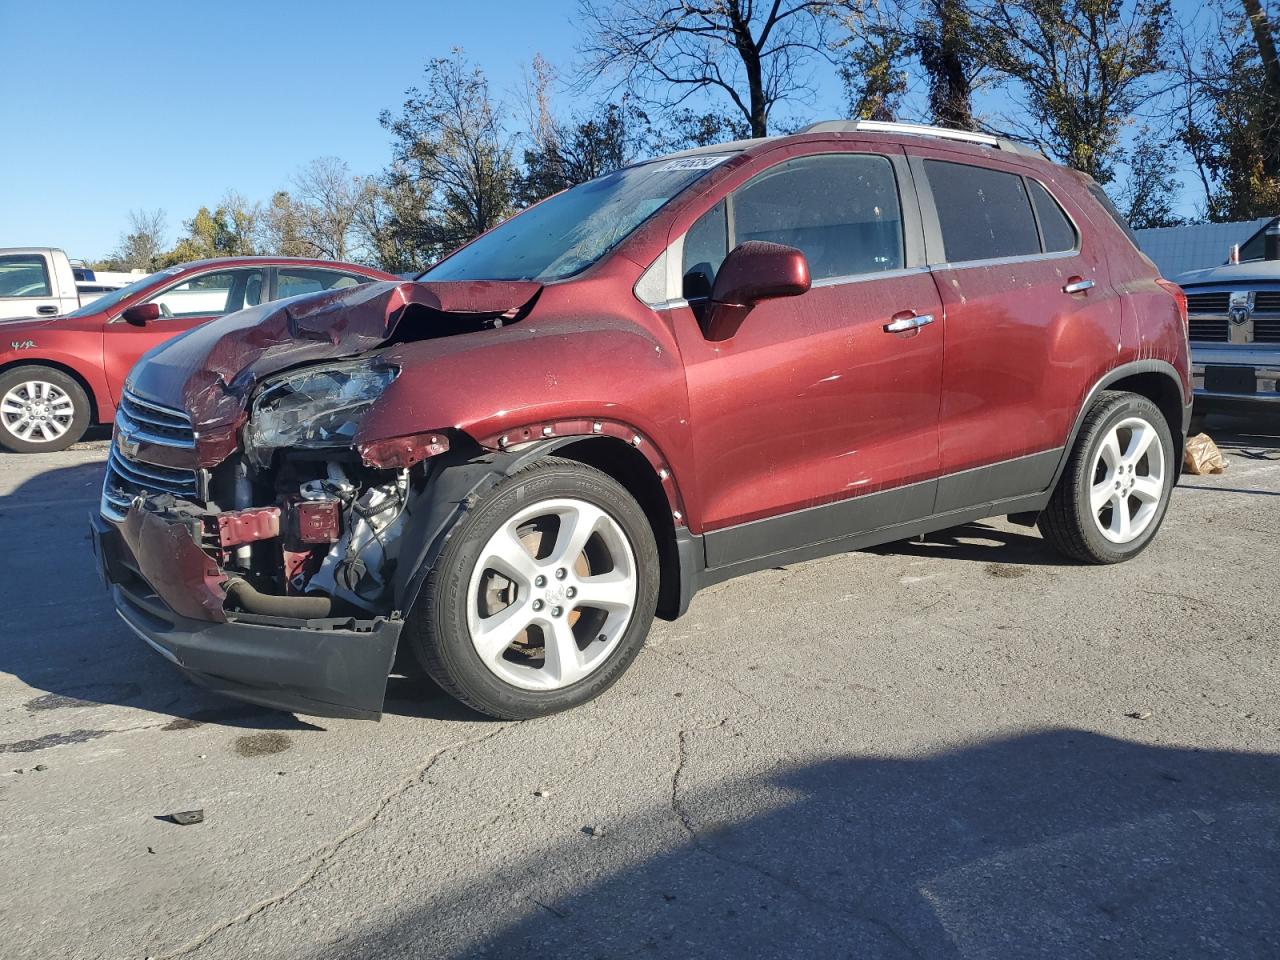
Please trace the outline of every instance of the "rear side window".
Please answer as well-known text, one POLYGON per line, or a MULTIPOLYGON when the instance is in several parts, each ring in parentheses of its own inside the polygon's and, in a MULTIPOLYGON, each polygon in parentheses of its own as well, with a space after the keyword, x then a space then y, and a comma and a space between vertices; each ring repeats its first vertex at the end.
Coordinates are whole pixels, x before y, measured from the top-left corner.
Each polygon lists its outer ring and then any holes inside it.
POLYGON ((812 280, 875 273, 902 268, 904 261, 903 230, 896 180, 891 163, 885 157, 861 154, 830 154, 793 159, 771 168, 736 191, 732 197, 732 239, 734 246, 750 240, 770 241, 798 248, 805 254, 812 280))
POLYGON ((277 275, 276 299, 280 299, 328 290, 345 289, 368 281, 368 278, 352 274, 321 269, 305 268, 280 268, 277 275))
POLYGON ((1042 250, 1029 198, 1020 176, 986 168, 943 161, 924 160, 925 166, 940 224, 946 261, 952 263, 1039 254, 1042 250))
POLYGON ((1034 179, 1027 182, 1040 226, 1045 253, 1068 251, 1074 249, 1076 244, 1076 232, 1068 217, 1045 187, 1034 179))
POLYGON ((39 255, 14 254, 0 257, 0 297, 49 297, 53 294, 44 257, 39 255))

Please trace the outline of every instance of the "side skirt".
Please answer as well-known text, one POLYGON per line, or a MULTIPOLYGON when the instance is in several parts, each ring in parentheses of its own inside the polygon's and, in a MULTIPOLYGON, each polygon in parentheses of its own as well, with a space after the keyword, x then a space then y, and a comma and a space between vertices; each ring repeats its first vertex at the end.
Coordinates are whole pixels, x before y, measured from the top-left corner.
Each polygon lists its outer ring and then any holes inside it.
MULTIPOLYGON (((692 578, 700 588, 762 569, 870 547, 941 530, 993 516, 1038 513, 1047 505, 1064 448, 1055 449, 926 481, 707 533, 702 538, 704 565, 692 578)), ((682 553, 682 561, 694 552, 690 543, 682 553)))

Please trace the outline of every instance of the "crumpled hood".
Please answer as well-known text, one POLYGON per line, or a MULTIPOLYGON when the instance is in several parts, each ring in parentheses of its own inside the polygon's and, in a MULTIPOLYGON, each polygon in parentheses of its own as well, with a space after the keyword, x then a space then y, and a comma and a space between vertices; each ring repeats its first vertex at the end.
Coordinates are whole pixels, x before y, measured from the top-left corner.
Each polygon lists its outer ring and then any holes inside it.
POLYGON ((244 421, 250 394, 261 379, 300 364, 357 356, 392 341, 421 340, 456 332, 460 322, 474 321, 474 330, 523 317, 543 286, 536 281, 385 281, 264 304, 232 314, 183 334, 144 355, 128 378, 128 389, 154 402, 186 409, 196 430, 198 459, 202 466, 214 466, 236 448, 236 433, 244 421))

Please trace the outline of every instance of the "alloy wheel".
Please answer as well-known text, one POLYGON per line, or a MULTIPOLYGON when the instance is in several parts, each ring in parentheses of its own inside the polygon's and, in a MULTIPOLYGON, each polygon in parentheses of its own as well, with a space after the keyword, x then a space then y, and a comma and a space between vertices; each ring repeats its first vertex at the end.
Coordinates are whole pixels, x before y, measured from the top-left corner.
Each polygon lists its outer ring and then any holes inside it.
POLYGON ((11 435, 25 442, 36 443, 56 441, 65 435, 70 428, 75 416, 74 402, 68 394, 55 384, 45 381, 33 380, 14 385, 0 400, 0 421, 11 435))
POLYGON ((1162 442, 1154 426, 1141 417, 1128 417, 1115 424, 1108 432, 1096 452, 1089 495, 1091 512, 1098 529, 1109 541, 1119 544, 1129 543, 1141 536, 1157 516, 1165 493, 1166 463, 1162 442))
POLYGON ((590 675, 607 660, 626 631, 637 602, 638 578, 633 549, 617 520, 596 505, 576 498, 557 498, 529 505, 505 521, 487 541, 473 568, 468 591, 468 625, 474 649, 486 667, 504 681, 524 689, 544 691, 564 688, 590 675))

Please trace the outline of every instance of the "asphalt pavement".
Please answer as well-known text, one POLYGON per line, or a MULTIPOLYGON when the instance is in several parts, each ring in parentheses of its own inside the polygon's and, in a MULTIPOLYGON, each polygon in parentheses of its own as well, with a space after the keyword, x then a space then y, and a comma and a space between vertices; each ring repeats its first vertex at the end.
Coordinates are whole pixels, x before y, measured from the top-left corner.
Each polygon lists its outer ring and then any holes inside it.
POLYGON ((493 722, 468 711, 428 684, 393 678, 382 723, 312 719, 240 705, 191 687, 117 620, 93 568, 85 519, 96 507, 106 442, 92 441, 60 454, 0 457, 0 955, 16 958, 758 958, 1280 957, 1280 424, 1210 423, 1231 464, 1225 475, 1183 478, 1159 538, 1138 560, 1108 569, 1070 564, 1048 551, 1035 531, 992 520, 910 542, 759 573, 700 593, 684 620, 658 626, 628 675, 600 701, 563 715, 524 723, 493 722), (199 809, 204 821, 181 826, 169 815, 199 809))

